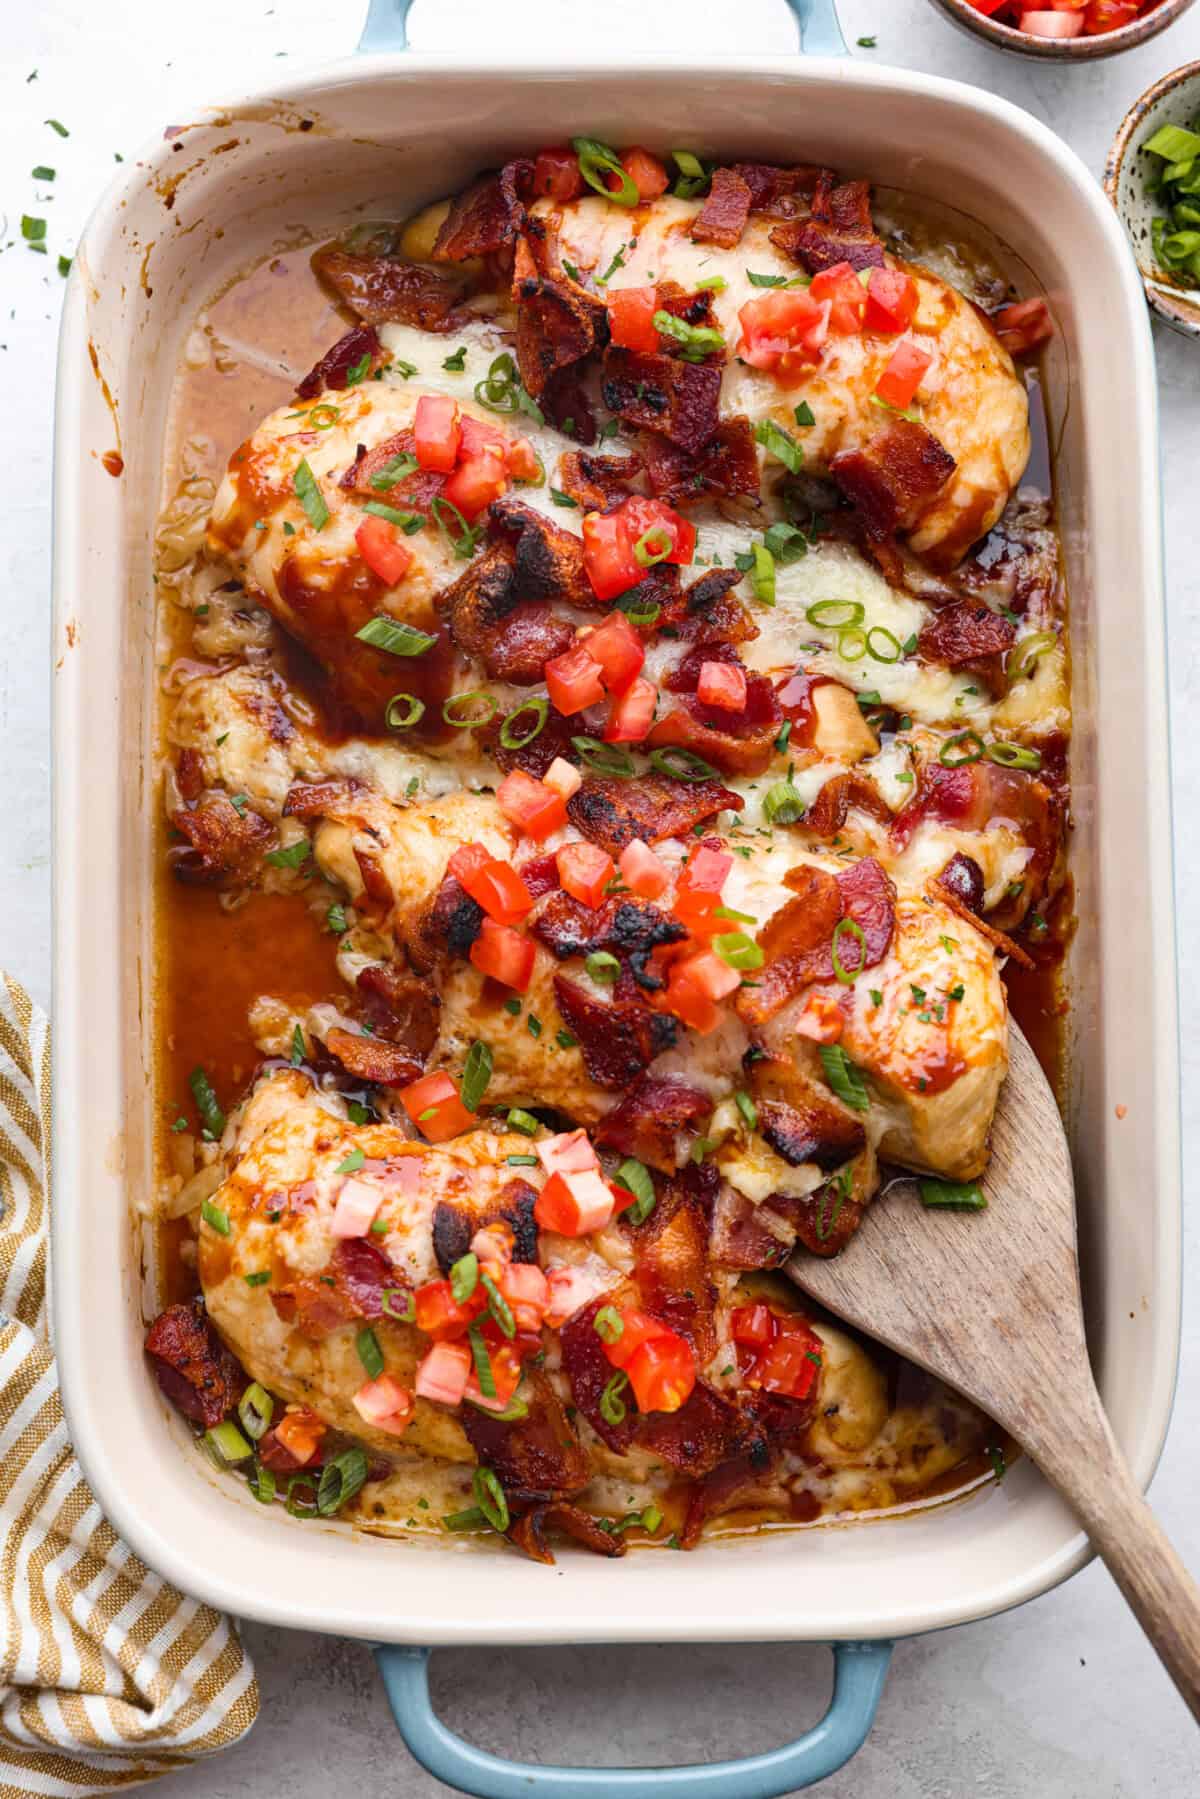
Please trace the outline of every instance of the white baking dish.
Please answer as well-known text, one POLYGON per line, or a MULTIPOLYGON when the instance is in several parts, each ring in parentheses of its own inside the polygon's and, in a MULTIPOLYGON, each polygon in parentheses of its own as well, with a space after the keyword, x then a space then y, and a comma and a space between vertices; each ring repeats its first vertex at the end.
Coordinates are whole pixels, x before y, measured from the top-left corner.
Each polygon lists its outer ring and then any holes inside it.
MULTIPOLYGON (((1076 717, 1074 862, 1081 921, 1073 958, 1072 1116, 1086 1294, 1094 1360, 1114 1429, 1140 1481, 1149 1481, 1167 1426, 1175 1374, 1180 1280, 1175 989, 1154 369, 1141 285, 1117 220, 1080 163, 1045 127, 1004 101, 949 81, 845 61, 786 58, 580 66, 550 56, 495 67, 393 53, 346 62, 203 116, 126 167, 97 210, 69 281, 60 352, 55 495, 55 1324, 69 1424, 87 1475, 112 1522, 152 1567, 220 1608, 272 1622, 409 1645, 655 1639, 885 1639, 984 1616, 1042 1592, 1081 1565, 1087 1549, 1073 1518, 1025 1462, 1000 1487, 931 1515, 860 1527, 792 1532, 675 1555, 640 1553, 619 1567, 566 1550, 552 1575, 503 1553, 407 1545, 292 1521, 204 1470, 143 1366, 139 1242, 128 1208, 151 1191, 154 790, 151 540, 168 390, 183 335, 201 304, 229 278, 305 228, 315 236, 361 216, 395 217, 514 152, 585 129, 605 138, 786 161, 816 158, 958 208, 994 229, 1028 267, 1024 285, 1048 292, 1061 331, 1050 364, 1050 400, 1073 609, 1076 717), (118 447, 126 470, 114 480, 99 458, 118 447)), ((840 1714, 856 1689, 857 1725, 827 1729, 820 1757, 735 1780, 738 1795, 786 1791, 837 1765, 869 1724, 882 1658, 844 1661, 840 1714)), ((428 1730, 418 1748, 439 1772, 483 1792, 530 1791, 439 1751, 428 1730)), ((421 1670, 407 1661, 391 1670, 398 1696, 413 1704, 421 1670)))

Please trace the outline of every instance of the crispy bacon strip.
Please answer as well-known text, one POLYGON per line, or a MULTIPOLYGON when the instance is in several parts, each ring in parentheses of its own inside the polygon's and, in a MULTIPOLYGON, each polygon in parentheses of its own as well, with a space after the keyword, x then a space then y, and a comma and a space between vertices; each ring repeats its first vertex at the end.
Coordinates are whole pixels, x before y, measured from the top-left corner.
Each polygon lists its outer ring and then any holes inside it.
POLYGON ((669 1174, 677 1168, 684 1154, 682 1143, 692 1127, 712 1110, 711 1096, 676 1077, 644 1076, 625 1094, 614 1109, 607 1114, 593 1132, 595 1142, 669 1174))
POLYGON ((367 1035, 357 1035, 339 1028, 332 1028, 324 1038, 326 1049, 348 1072, 363 1080, 385 1086, 403 1086, 416 1079, 422 1071, 423 1062, 399 1046, 367 1035))
POLYGON ((589 1077, 599 1086, 617 1091, 633 1083, 656 1057, 674 1045, 678 1034, 678 1022, 667 1013, 652 1011, 644 1001, 635 998, 606 1001, 595 999, 576 983, 559 973, 554 976, 555 998, 566 1025, 578 1041, 589 1077))
POLYGON ((210 1429, 219 1423, 235 1405, 247 1383, 244 1372, 218 1336, 200 1297, 189 1304, 173 1304, 157 1317, 147 1333, 144 1346, 163 1394, 189 1419, 210 1429))
POLYGON ((599 604, 584 569, 581 539, 550 521, 524 502, 507 496, 492 503, 488 515, 493 526, 514 543, 515 553, 505 610, 520 601, 549 600, 595 610, 599 604))
POLYGON ((605 1418, 600 1407, 602 1393, 613 1377, 614 1369, 605 1356, 601 1340, 595 1329, 595 1317, 601 1307, 612 1303, 612 1293, 605 1293, 585 1305, 562 1326, 559 1336, 562 1365, 570 1383, 573 1400, 578 1410, 607 1447, 619 1455, 628 1451, 639 1421, 627 1388, 625 1394, 626 1416, 615 1423, 605 1418))
POLYGON ((847 934, 841 943, 840 958, 845 968, 853 969, 861 949, 863 968, 874 966, 887 954, 894 926, 895 889, 878 861, 868 856, 836 876, 805 864, 789 872, 785 882, 798 895, 770 918, 757 937, 766 957, 757 988, 740 990, 736 1003, 742 1018, 752 1026, 765 1023, 807 984, 833 977, 833 932, 842 918, 853 920, 864 934, 864 944, 847 934))
POLYGON ((714 172, 709 193, 692 226, 692 237, 696 242, 710 243, 728 251, 739 243, 751 209, 753 194, 749 183, 733 167, 721 167, 714 172))
POLYGON ((194 807, 178 809, 171 814, 171 825, 187 840, 185 845, 175 845, 168 851, 168 862, 175 877, 186 883, 224 887, 248 880, 275 835, 269 822, 248 808, 240 813, 224 794, 214 794, 194 807))
MULTIPOLYGON (((686 589, 680 589, 677 582, 667 590, 665 600, 659 600, 661 611, 654 628, 660 632, 669 628, 680 638, 689 643, 734 645, 755 639, 760 633, 745 607, 731 593, 743 577, 738 569, 709 569, 686 589)), ((640 596, 647 583, 643 582, 634 591, 640 596)))
POLYGON ((602 391, 605 405, 628 422, 664 436, 690 454, 698 452, 712 439, 719 425, 719 401, 722 371, 718 365, 689 363, 667 355, 611 347, 605 352, 602 391))
POLYGON ((862 1122, 827 1090, 806 1080, 791 1056, 782 1055, 756 1060, 750 1072, 750 1085, 758 1112, 760 1133, 780 1157, 794 1167, 813 1162, 826 1171, 841 1167, 863 1149, 866 1139, 862 1122))
POLYGON ((689 652, 671 676, 667 687, 677 698, 676 706, 655 724, 646 740, 652 748, 679 745, 704 758, 725 773, 747 776, 761 773, 770 765, 783 717, 774 687, 765 675, 746 674, 746 705, 740 713, 702 703, 695 693, 704 662, 718 660, 741 666, 736 650, 724 644, 699 647, 689 652))
POLYGON ((513 245, 524 222, 525 211, 520 192, 532 175, 532 163, 522 160, 508 162, 498 173, 487 177, 456 198, 439 232, 432 251, 432 260, 436 262, 459 262, 496 253, 513 245))
POLYGON ((329 1268, 338 1287, 352 1306, 356 1315, 373 1320, 384 1315, 383 1293, 398 1286, 396 1270, 385 1253, 367 1238, 339 1239, 329 1268))
POLYGON ((638 1444, 696 1479, 702 1478, 743 1450, 749 1436, 746 1421, 735 1403, 699 1380, 685 1404, 675 1412, 649 1414, 642 1419, 638 1432, 638 1444))
POLYGON ((1004 660, 1015 639, 1016 627, 1012 622, 991 609, 985 602, 962 600, 941 608, 923 628, 918 639, 918 654, 921 660, 954 669, 966 670, 978 676, 993 694, 1003 692, 1005 684, 1004 660))
POLYGON ((404 510, 428 514, 433 500, 442 494, 448 477, 441 473, 413 468, 390 486, 377 487, 374 482, 388 466, 403 456, 415 458, 415 437, 410 429, 395 434, 369 450, 363 445, 358 445, 355 458, 340 478, 339 485, 344 489, 404 510))
POLYGON ((727 1270, 740 1271, 766 1270, 779 1266, 789 1254, 795 1239, 794 1231, 766 1200, 758 1206, 727 1182, 722 1182, 713 1206, 709 1243, 709 1254, 714 1264, 727 1270))
POLYGON ((812 1255, 828 1258, 838 1254, 860 1226, 866 1207, 847 1196, 836 1177, 826 1182, 812 1194, 803 1198, 786 1198, 777 1195, 770 1203, 787 1211, 795 1226, 797 1243, 812 1255))
POLYGON ((681 837, 726 809, 741 810, 744 798, 714 781, 687 783, 650 773, 634 781, 611 777, 586 779, 567 805, 570 818, 581 833, 616 857, 635 837, 652 845, 671 837, 681 837))
POLYGON ((660 1189, 657 1203, 646 1222, 633 1230, 636 1280, 644 1308, 690 1340, 700 1366, 704 1366, 716 1352, 715 1304, 716 1293, 708 1271, 707 1250, 709 1227, 704 1198, 707 1171, 689 1167, 683 1174, 660 1189))
POLYGON ((506 1223, 514 1233, 513 1261, 525 1263, 536 1263, 538 1233, 534 1215, 537 1191, 523 1180, 515 1179, 506 1184, 494 1203, 484 1206, 455 1201, 439 1201, 434 1212, 433 1242, 436 1259, 443 1275, 448 1275, 453 1265, 468 1253, 474 1232, 489 1224, 506 1223))
POLYGON ((856 270, 884 265, 883 245, 874 229, 870 206, 870 184, 864 181, 852 181, 835 187, 832 171, 822 170, 814 191, 809 219, 788 221, 774 228, 769 235, 774 245, 814 274, 841 262, 848 262, 856 270))
POLYGON ((542 680, 546 661, 565 652, 574 641, 575 627, 568 619, 555 615, 548 602, 516 602, 516 551, 510 543, 497 542, 473 560, 462 576, 435 598, 438 609, 446 618, 452 640, 465 653, 481 661, 490 679, 525 687, 542 680))
POLYGON ((830 473, 849 501, 857 508, 868 534, 881 539, 913 526, 930 501, 939 493, 956 469, 955 459, 924 425, 898 416, 860 448, 840 451, 830 463, 830 473))
POLYGON ((541 268, 527 239, 520 238, 517 245, 512 294, 517 311, 517 360, 523 382, 531 397, 539 399, 552 377, 581 361, 604 341, 607 330, 607 308, 568 276, 541 268))
POLYGON ((370 324, 350 330, 332 346, 298 385, 296 390, 298 398, 309 399, 327 389, 344 390, 348 384, 347 378, 349 370, 358 366, 364 356, 370 357, 371 370, 378 366, 383 356, 383 350, 375 331, 370 324))
POLYGON ((927 885, 930 896, 940 901, 967 921, 1003 955, 1010 957, 1022 967, 1032 971, 1036 966, 1035 961, 1021 945, 1002 931, 979 916, 952 886, 948 885, 940 877, 927 885))
POLYGON ((284 1284, 271 1285, 270 1298, 279 1316, 313 1341, 319 1341, 354 1318, 377 1319, 383 1315, 383 1290, 400 1285, 394 1267, 384 1253, 366 1238, 339 1240, 325 1269, 316 1274, 303 1274, 284 1284))
POLYGON ((376 963, 364 967, 357 976, 356 985, 358 1000, 356 1012, 375 1037, 400 1046, 423 1066, 433 1046, 438 1029, 437 1018, 440 1000, 434 985, 395 963, 376 963))
POLYGON ((575 1494, 586 1484, 590 1473, 588 1460, 549 1381, 539 1370, 527 1368, 524 1377, 530 1392, 528 1415, 521 1419, 507 1422, 473 1406, 463 1406, 461 1416, 462 1426, 480 1462, 492 1468, 507 1493, 511 1493, 517 1501, 551 1501, 575 1494))
POLYGON ((652 491, 675 505, 714 495, 719 497, 758 496, 760 489, 760 471, 750 420, 742 414, 722 419, 710 441, 696 454, 690 454, 665 439, 648 438, 643 454, 652 491))
POLYGON ((421 941, 432 955, 444 950, 453 957, 466 958, 472 945, 481 932, 483 909, 466 891, 455 876, 447 874, 440 883, 421 926, 421 941))
POLYGON ((564 1502, 535 1506, 513 1521, 507 1534, 512 1542, 531 1559, 545 1565, 554 1565, 555 1559, 546 1541, 546 1528, 555 1528, 593 1552, 609 1558, 620 1557, 627 1553, 627 1545, 621 1536, 604 1528, 593 1516, 577 1506, 564 1502))
POLYGON ((631 484, 643 468, 642 457, 636 454, 619 457, 597 455, 584 451, 574 451, 562 454, 559 463, 558 488, 586 511, 602 511, 613 501, 625 497, 631 490, 631 484))
POLYGON ((680 942, 687 936, 686 928, 669 918, 649 901, 613 898, 598 910, 585 905, 561 890, 552 894, 531 927, 531 934, 561 960, 603 950, 616 955, 638 983, 650 990, 663 984, 645 971, 651 952, 660 946, 680 942))
POLYGON ((814 165, 781 166, 758 163, 734 163, 731 170, 751 189, 751 211, 777 213, 780 217, 789 216, 799 203, 796 196, 802 193, 811 194, 824 171, 814 165))
MULTIPOLYGON (((805 831, 826 840, 834 838, 842 831, 850 809, 862 811, 882 824, 891 825, 892 814, 872 782, 854 770, 833 777, 825 783, 804 815, 805 831)), ((791 742, 798 744, 804 740, 794 731, 791 742)))
POLYGON ((438 272, 389 256, 359 256, 331 244, 316 251, 311 261, 317 277, 367 324, 398 323, 413 326, 432 333, 447 333, 460 323, 454 312, 462 293, 458 285, 438 272))
POLYGON ((548 422, 581 444, 587 446, 595 442, 598 433, 590 399, 581 382, 577 365, 559 370, 545 385, 539 403, 548 422))

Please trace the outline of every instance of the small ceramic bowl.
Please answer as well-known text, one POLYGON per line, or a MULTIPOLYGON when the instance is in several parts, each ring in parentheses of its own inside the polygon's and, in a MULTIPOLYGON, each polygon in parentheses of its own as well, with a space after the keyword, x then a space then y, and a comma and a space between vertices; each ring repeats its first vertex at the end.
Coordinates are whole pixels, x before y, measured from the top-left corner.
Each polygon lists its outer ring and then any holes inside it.
MULTIPOLYGON (((932 0, 942 12, 960 27, 1002 49, 1037 58, 1064 61, 1091 61, 1114 55, 1144 43, 1168 27, 1188 9, 1194 0, 1161 0, 1126 25, 1109 32, 1062 39, 1037 37, 987 16, 968 0, 932 0)), ((1050 8, 1051 0, 1045 0, 1046 8, 1050 8)))
POLYGON ((1149 304, 1164 321, 1178 331, 1200 341, 1200 287, 1176 281, 1155 262, 1152 249, 1151 222, 1161 212, 1155 197, 1146 191, 1148 178, 1160 164, 1158 158, 1146 155, 1141 148, 1161 125, 1171 123, 1194 127, 1200 115, 1200 60, 1182 67, 1161 78, 1138 99, 1125 116, 1109 154, 1104 177, 1105 190, 1130 238, 1149 304))

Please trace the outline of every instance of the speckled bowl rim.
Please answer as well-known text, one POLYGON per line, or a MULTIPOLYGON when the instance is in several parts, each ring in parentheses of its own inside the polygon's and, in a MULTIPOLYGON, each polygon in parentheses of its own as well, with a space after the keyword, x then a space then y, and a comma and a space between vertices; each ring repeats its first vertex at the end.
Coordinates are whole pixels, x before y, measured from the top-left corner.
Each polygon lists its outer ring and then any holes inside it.
POLYGON ((931 0, 956 25, 1006 51, 1046 60, 1087 62, 1118 54, 1147 42, 1181 17, 1192 4, 1194 0, 1163 0, 1149 12, 1112 32, 1069 39, 1041 39, 985 16, 968 0, 931 0))
POLYGON ((1200 342, 1200 305, 1188 299, 1183 292, 1175 292, 1148 278, 1122 213, 1119 201, 1120 180, 1128 157, 1139 152, 1138 136, 1151 109, 1163 98, 1189 80, 1200 82, 1200 59, 1180 67, 1159 78, 1134 102, 1125 115, 1115 137, 1106 162, 1103 180, 1104 190, 1129 238, 1148 304, 1152 310, 1176 331, 1200 342))

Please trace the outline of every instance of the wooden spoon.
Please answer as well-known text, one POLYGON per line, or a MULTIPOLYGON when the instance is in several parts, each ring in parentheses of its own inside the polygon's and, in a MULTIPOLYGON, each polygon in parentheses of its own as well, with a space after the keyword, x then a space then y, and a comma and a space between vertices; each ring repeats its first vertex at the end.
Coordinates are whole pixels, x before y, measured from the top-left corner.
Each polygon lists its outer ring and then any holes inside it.
POLYGON ((988 1209, 969 1213, 925 1208, 911 1179, 900 1180, 868 1211, 856 1235, 836 1259, 795 1256, 786 1270, 798 1285, 833 1313, 938 1376, 972 1400, 1024 1448, 1077 1514, 1192 1712, 1200 1721, 1200 1593, 1141 1494, 1109 1427, 1089 1366, 1080 1298, 1072 1169, 1064 1128, 1049 1084, 1024 1036, 1010 1023, 1010 1067, 994 1120, 991 1158, 983 1183, 988 1209))

